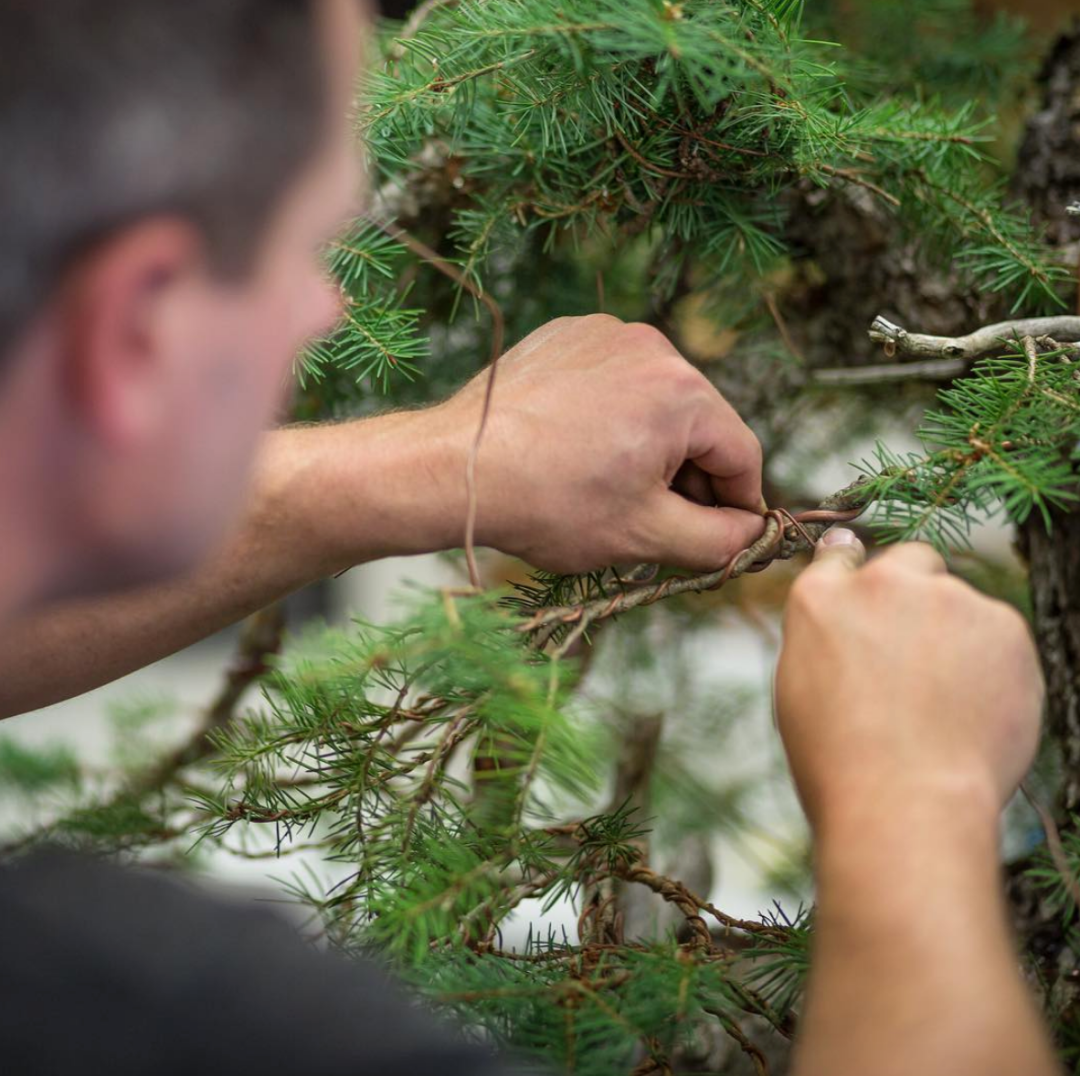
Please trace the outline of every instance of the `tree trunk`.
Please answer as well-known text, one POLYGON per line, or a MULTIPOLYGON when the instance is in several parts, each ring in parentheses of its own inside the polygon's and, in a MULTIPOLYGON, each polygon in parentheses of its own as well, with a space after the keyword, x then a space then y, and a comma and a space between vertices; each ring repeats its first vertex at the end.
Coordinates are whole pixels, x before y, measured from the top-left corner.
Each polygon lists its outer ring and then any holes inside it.
POLYGON ((1047 733, 1054 741, 1060 753, 1062 777, 1056 812, 1064 819, 1080 811, 1080 512, 1054 513, 1052 532, 1048 534, 1041 519, 1035 513, 1019 531, 1019 546, 1029 566, 1034 625, 1047 687, 1047 733))
MULTIPOLYGON (((1080 512, 1054 512, 1052 531, 1048 534, 1036 512, 1020 531, 1019 545, 1029 564, 1035 628, 1047 685, 1047 730, 1061 752, 1063 779, 1058 807, 1063 819, 1080 808, 1080 512)), ((1029 120, 1019 152, 1013 187, 1016 194, 1031 207, 1033 221, 1047 230, 1048 238, 1075 263, 1080 232, 1080 218, 1067 214, 1066 207, 1080 198, 1080 25, 1059 38, 1051 48, 1040 75, 1043 97, 1041 109, 1029 120)))
MULTIPOLYGON (((1080 512, 1055 511, 1049 533, 1037 512, 1018 530, 1018 547, 1028 564, 1034 629, 1047 686, 1046 710, 1047 732, 1060 761, 1061 777, 1054 812, 1064 833, 1075 829, 1080 807, 1080 512)), ((1048 238, 1075 264, 1080 227, 1065 207, 1080 199, 1080 25, 1059 38, 1050 49, 1039 77, 1043 95, 1040 109, 1028 122, 1019 152, 1012 190, 1031 207, 1033 222, 1046 228, 1048 238)), ((1076 1027, 1080 1020, 1080 982, 1075 949, 1071 946, 1060 908, 1054 907, 1024 873, 1029 861, 1014 865, 1008 885, 1015 923, 1045 992, 1046 1006, 1058 1026, 1076 1027)))
MULTIPOLYGON (((1054 812, 1063 834, 1075 829, 1080 805, 1080 513, 1054 513, 1051 533, 1034 514, 1018 532, 1018 547, 1028 563, 1034 629, 1046 682, 1046 730, 1060 761, 1061 780, 1054 812)), ((1078 955, 1060 909, 1026 872, 1032 861, 1027 857, 1009 868, 1008 891, 1014 925, 1036 976, 1031 985, 1042 993, 1045 1009, 1058 1029, 1080 1027, 1080 973, 1078 955)))

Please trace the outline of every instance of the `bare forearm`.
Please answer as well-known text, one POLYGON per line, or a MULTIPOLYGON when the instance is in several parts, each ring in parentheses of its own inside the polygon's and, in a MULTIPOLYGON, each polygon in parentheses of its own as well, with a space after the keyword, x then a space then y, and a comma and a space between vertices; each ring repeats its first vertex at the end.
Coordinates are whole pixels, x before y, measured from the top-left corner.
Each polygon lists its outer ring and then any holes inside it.
POLYGON ((824 827, 818 845, 818 904, 814 960, 796 1065, 797 1076, 828 1076, 843 1071, 867 1076, 957 1076, 1053 1076, 1059 1071, 1021 976, 1007 923, 998 869, 995 811, 981 804, 974 808, 962 792, 945 802, 929 796, 921 801, 917 787, 902 802, 880 797, 861 814, 824 827))
POLYGON ((462 544, 467 516, 466 463, 482 425, 484 442, 474 470, 475 545, 491 546, 552 571, 576 572, 615 563, 657 562, 701 570, 716 568, 761 536, 761 450, 756 438, 709 382, 648 325, 627 325, 607 315, 559 319, 529 335, 500 359, 489 422, 481 424, 493 381, 485 370, 446 402, 421 412, 392 414, 360 423, 289 431, 268 437, 247 513, 227 545, 207 564, 183 581, 37 615, 7 632, 0 658, 0 716, 15 714, 81 692, 170 653, 313 579, 380 556, 438 550, 462 544), (688 500, 671 485, 689 462, 700 491, 688 500), (597 422, 597 400, 606 402, 597 422))
POLYGON ((106 597, 77 601, 33 613, 11 628, 0 652, 0 718, 22 713, 90 690, 187 646, 280 597, 350 565, 395 553, 423 552, 452 545, 458 527, 443 506, 452 501, 454 478, 438 445, 426 444, 422 416, 404 413, 347 425, 285 430, 268 435, 257 464, 249 502, 237 527, 218 552, 196 571, 176 581, 106 597))

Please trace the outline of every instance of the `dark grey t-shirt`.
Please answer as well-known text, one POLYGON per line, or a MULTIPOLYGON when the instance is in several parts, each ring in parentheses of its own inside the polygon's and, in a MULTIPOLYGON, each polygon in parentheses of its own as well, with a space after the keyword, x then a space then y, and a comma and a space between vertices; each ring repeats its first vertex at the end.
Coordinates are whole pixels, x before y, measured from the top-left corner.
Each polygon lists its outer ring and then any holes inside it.
POLYGON ((0 1072, 14 1076, 97 1074, 104 1076, 280 1076, 508 1076, 510 1070, 486 1052, 459 1040, 405 996, 378 968, 316 951, 274 912, 217 900, 165 878, 66 855, 49 854, 0 868, 0 1072))

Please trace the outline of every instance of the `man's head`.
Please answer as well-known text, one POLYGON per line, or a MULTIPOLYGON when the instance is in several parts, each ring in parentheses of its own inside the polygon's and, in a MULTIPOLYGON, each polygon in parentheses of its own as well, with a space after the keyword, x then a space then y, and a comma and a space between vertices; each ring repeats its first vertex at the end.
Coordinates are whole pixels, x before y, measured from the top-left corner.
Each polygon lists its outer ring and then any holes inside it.
POLYGON ((47 580, 56 591, 149 578, 187 565, 219 534, 240 496, 257 437, 282 402, 291 358, 303 341, 335 320, 337 299, 321 273, 320 250, 359 193, 346 127, 362 19, 355 0, 0 0, 0 236, 0 456, 0 490, 21 483, 21 504, 3 504, 3 515, 26 510, 51 542, 63 537, 66 577, 47 580))

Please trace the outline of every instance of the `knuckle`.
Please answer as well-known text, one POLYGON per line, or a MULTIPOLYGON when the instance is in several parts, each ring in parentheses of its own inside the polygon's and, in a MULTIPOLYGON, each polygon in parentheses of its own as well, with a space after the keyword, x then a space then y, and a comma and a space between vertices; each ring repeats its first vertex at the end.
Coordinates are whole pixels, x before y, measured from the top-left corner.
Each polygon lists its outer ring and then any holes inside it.
POLYGON ((705 375, 665 342, 662 347, 635 348, 619 363, 622 376, 627 376, 626 358, 630 359, 629 374, 637 385, 648 391, 653 409, 665 411, 675 401, 680 406, 692 405, 704 400, 717 392, 705 375))
POLYGON ((935 593, 941 603, 954 605, 990 603, 990 599, 980 594, 964 581, 952 575, 940 575, 933 580, 935 593))
POLYGON ((983 607, 983 599, 963 582, 950 576, 942 576, 933 581, 926 599, 929 614, 938 625, 949 625, 948 630, 953 631, 959 630, 958 626, 976 623, 984 630, 989 624, 985 618, 987 610, 983 607))
POLYGON ((673 345, 663 332, 650 324, 642 322, 629 322, 622 325, 622 334, 627 341, 636 346, 650 350, 662 350, 671 354, 677 354, 673 345))
POLYGON ((1005 603, 998 601, 980 592, 963 579, 953 575, 941 575, 934 578, 934 591, 938 601, 943 605, 967 609, 977 613, 980 617, 987 616, 995 619, 999 614, 999 610, 1008 613, 1012 608, 1005 603))
POLYGON ((888 550, 876 556, 867 563, 859 574, 859 581, 865 586, 874 590, 890 589, 901 584, 902 573, 902 567, 898 559, 892 554, 893 550, 888 550))
POLYGON ((764 459, 763 447, 759 438, 749 426, 744 426, 745 433, 743 435, 745 443, 745 451, 747 458, 750 463, 754 464, 760 469, 764 459))
POLYGON ((601 313, 580 315, 562 315, 551 319, 538 329, 536 333, 555 335, 567 331, 578 333, 591 329, 596 330, 613 330, 622 326, 622 321, 613 315, 601 313))
POLYGON ((611 314, 599 312, 580 316, 576 318, 568 318, 565 320, 573 320, 585 325, 598 328, 605 327, 609 328, 624 327, 623 321, 616 316, 611 314))
POLYGON ((1008 602, 982 593, 963 580, 954 576, 942 576, 935 579, 934 594, 940 616, 949 616, 968 624, 976 624, 977 630, 995 639, 1009 649, 1034 651, 1034 645, 1027 620, 1017 608, 1008 602))
POLYGON ((651 370, 656 379, 665 389, 684 401, 692 401, 703 400, 715 394, 716 390, 703 373, 672 348, 668 347, 654 353, 648 358, 651 370))

